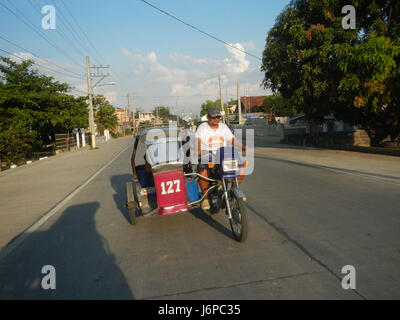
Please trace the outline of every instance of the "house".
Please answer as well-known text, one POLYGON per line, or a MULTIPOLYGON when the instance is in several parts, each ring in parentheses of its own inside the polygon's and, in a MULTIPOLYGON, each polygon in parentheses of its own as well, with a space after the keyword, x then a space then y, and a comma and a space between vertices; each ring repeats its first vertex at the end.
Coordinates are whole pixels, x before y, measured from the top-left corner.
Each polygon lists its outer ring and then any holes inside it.
POLYGON ((118 124, 119 123, 121 124, 127 122, 131 122, 131 118, 129 113, 127 109, 117 108, 116 110, 118 124))
POLYGON ((263 105, 264 101, 264 99, 268 96, 243 96, 245 97, 241 97, 241 109, 242 113, 255 113, 260 111, 259 107, 263 105))
POLYGON ((156 119, 156 116, 151 112, 140 112, 138 113, 138 117, 136 120, 137 124, 139 125, 145 123, 154 123, 156 119))
POLYGON ((235 114, 236 112, 237 107, 236 103, 235 105, 224 104, 224 108, 226 108, 228 110, 229 114, 235 114))

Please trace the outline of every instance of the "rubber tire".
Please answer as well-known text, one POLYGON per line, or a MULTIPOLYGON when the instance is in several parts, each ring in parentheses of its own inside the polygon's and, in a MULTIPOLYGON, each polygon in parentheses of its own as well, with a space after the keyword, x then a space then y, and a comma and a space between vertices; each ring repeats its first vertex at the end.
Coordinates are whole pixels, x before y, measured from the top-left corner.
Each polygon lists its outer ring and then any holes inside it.
POLYGON ((127 205, 129 213, 129 218, 132 225, 135 225, 136 223, 136 206, 137 208, 136 202, 134 196, 133 190, 133 186, 131 182, 127 182, 126 185, 126 193, 127 205), (135 203, 135 206, 133 207, 129 207, 129 203, 135 203))
POLYGON ((240 235, 236 234, 234 230, 232 221, 233 217, 230 219, 230 223, 233 235, 235 239, 239 242, 244 242, 247 240, 248 232, 248 224, 247 209, 245 205, 245 201, 241 198, 237 198, 235 194, 232 191, 230 194, 230 199, 234 198, 237 202, 241 216, 241 233, 240 235))

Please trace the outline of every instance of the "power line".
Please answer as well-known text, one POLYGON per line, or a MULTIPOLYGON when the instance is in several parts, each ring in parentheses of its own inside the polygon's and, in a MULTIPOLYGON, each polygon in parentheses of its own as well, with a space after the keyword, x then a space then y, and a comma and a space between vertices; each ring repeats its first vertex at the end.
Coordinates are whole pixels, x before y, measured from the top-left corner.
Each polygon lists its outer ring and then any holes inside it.
POLYGON ((218 38, 194 26, 186 22, 167 12, 155 6, 147 1, 143 0, 139 0, 141 1, 147 5, 168 16, 175 20, 176 20, 197 31, 211 38, 228 46, 234 49, 242 52, 261 61, 263 60, 261 58, 247 52, 230 44, 225 41, 218 38))
POLYGON ((37 34, 41 37, 52 46, 60 52, 65 56, 67 57, 76 64, 82 68, 84 68, 84 67, 75 61, 71 56, 66 53, 56 45, 42 33, 36 30, 33 24, 29 21, 23 13, 10 2, 10 3, 21 15, 25 17, 25 19, 31 24, 29 24, 23 19, 19 16, 11 9, 1 2, 0 1, 0 5, 13 14, 18 19, 37 34))
MULTIPOLYGON (((40 64, 34 61, 34 64, 39 66, 43 68, 53 72, 56 73, 62 74, 67 76, 70 77, 79 79, 83 80, 85 79, 81 78, 75 76, 69 75, 65 73, 52 69, 46 66, 40 64)), ((23 61, 27 60, 23 58, 22 58, 17 55, 6 50, 0 48, 0 51, 4 52, 23 61)))
POLYGON ((60 0, 63 5, 76 24, 81 32, 84 36, 89 44, 100 59, 95 59, 98 60, 105 60, 99 53, 99 52, 93 44, 90 39, 87 35, 86 33, 80 25, 79 23, 67 6, 63 0, 60 0))
POLYGON ((5 38, 0 35, 0 39, 24 51, 33 55, 40 59, 45 60, 45 62, 46 62, 55 66, 61 69, 74 75, 75 76, 69 75, 69 76, 73 77, 77 77, 84 80, 85 79, 81 77, 81 75, 73 71, 71 71, 50 61, 43 58, 41 58, 36 54, 25 48, 5 38))
MULTIPOLYGON (((70 24, 67 18, 66 18, 61 10, 57 8, 57 11, 59 19, 58 21, 62 23, 65 27, 66 32, 63 32, 61 29, 57 28, 56 31, 65 39, 67 38, 66 33, 70 32, 68 33, 73 37, 69 38, 69 36, 67 41, 71 43, 74 48, 80 53, 82 60, 86 55, 86 53, 82 53, 81 49, 85 51, 88 49, 84 47, 85 42, 80 42, 81 40, 79 37, 79 35, 73 28, 70 24), (77 44, 77 45, 72 41, 74 38, 77 44)), ((37 0, 31 0, 34 1, 36 5, 40 8, 40 5, 35 1, 37 0)), ((44 4, 45 5, 47 5, 46 0, 44 4)), ((54 7, 55 6, 55 2, 53 2, 54 7)), ((39 12, 41 11, 39 8, 39 12)))
MULTIPOLYGON (((67 17, 62 11, 58 5, 59 10, 58 8, 57 12, 59 13, 59 17, 63 24, 64 24, 65 28, 72 36, 72 37, 81 48, 87 52, 86 54, 83 54, 83 58, 86 57, 87 53, 90 53, 90 49, 87 45, 86 41, 82 40, 82 39, 79 33, 77 32, 69 21, 67 17)), ((57 2, 53 1, 54 5, 55 4, 57 2)))
MULTIPOLYGON (((68 37, 67 36, 61 29, 57 28, 55 31, 64 39, 66 43, 70 43, 79 53, 83 57, 85 56, 84 52, 83 54, 80 48, 76 46, 74 42, 68 37)), ((28 0, 31 5, 38 14, 39 16, 41 11, 41 10, 39 5, 38 5, 36 1, 35 0, 36 7, 33 3, 32 0, 28 0)))
MULTIPOLYGON (((68 13, 69 15, 73 20, 83 36, 87 39, 86 40, 82 42, 86 45, 90 45, 86 48, 93 49, 93 55, 92 55, 95 61, 95 62, 99 62, 104 65, 105 60, 91 40, 76 18, 75 17, 73 13, 69 8, 67 4, 64 0, 59 0, 68 13)), ((120 87, 128 92, 132 91, 132 89, 123 84, 122 78, 123 78, 120 74, 115 71, 112 67, 110 67, 111 75, 110 75, 117 83, 120 87)), ((67 20, 68 20, 66 16, 63 17, 67 20)), ((57 2, 59 1, 57 0, 53 0, 57 2)), ((88 51, 92 52, 92 50, 88 51)))
MULTIPOLYGON (((134 94, 135 98, 185 98, 198 97, 202 97, 217 96, 220 94, 216 93, 211 93, 209 94, 202 94, 184 95, 162 95, 158 96, 148 95, 138 95, 134 94)), ((116 95, 116 97, 125 97, 127 96, 120 95, 116 95)), ((228 94, 228 96, 234 96, 236 95, 228 94)))
POLYGON ((71 89, 71 91, 75 91, 81 93, 85 94, 84 95, 84 96, 88 96, 88 93, 77 89, 71 89))
MULTIPOLYGON (((65 0, 60 0, 62 4, 66 10, 72 18, 87 41, 96 54, 98 59, 97 60, 94 54, 93 57, 95 61, 96 62, 100 62, 100 64, 104 64, 105 59, 103 58, 88 36, 75 17, 64 1, 65 0)), ((116 75, 111 74, 111 77, 115 80, 121 84, 123 82, 119 74, 116 72, 111 68, 110 67, 111 71, 116 75)), ((82 42, 86 44, 85 40, 82 42)))

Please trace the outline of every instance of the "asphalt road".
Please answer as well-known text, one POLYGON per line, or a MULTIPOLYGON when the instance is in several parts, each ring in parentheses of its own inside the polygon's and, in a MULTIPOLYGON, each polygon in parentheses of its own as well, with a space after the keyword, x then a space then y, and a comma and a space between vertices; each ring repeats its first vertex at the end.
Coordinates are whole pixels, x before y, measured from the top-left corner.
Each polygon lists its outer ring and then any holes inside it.
POLYGON ((54 215, 36 230, 0 262, 0 299, 251 299, 400 299, 400 184, 337 172, 314 166, 256 154, 254 174, 244 180, 243 189, 246 194, 250 226, 249 239, 244 243, 237 243, 232 237, 227 218, 223 213, 210 218, 200 210, 169 216, 141 219, 136 226, 130 225, 124 203, 124 184, 131 179, 130 164, 131 149, 127 149, 80 191, 54 215), (53 265, 56 270, 56 290, 42 290, 41 283, 44 276, 41 272, 43 265, 53 265), (356 271, 356 289, 343 290, 341 281, 344 276, 341 272, 344 265, 353 265, 356 271))

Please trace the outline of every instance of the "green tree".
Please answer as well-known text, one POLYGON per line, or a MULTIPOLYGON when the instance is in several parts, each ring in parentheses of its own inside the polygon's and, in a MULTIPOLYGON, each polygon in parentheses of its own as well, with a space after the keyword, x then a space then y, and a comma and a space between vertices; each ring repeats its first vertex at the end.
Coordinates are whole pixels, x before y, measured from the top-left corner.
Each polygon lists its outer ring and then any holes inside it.
POLYGON ((107 103, 105 104, 100 106, 97 112, 96 113, 96 117, 95 121, 97 125, 97 129, 102 135, 104 131, 106 129, 112 131, 116 128, 118 124, 118 120, 117 116, 115 112, 115 108, 111 105, 107 103))
POLYGON ((278 17, 274 26, 268 33, 261 70, 265 72, 263 83, 265 87, 281 93, 298 112, 304 112, 307 118, 320 123, 325 115, 332 113, 338 118, 355 125, 361 125, 369 134, 373 143, 376 144, 388 135, 397 136, 400 131, 400 106, 399 91, 396 87, 400 79, 400 5, 399 1, 381 0, 360 0, 356 1, 336 0, 293 0, 278 17), (352 3, 356 9, 356 30, 345 30, 342 26, 342 7, 352 3))
POLYGON ((18 63, 14 62, 8 58, 0 57, 0 156, 7 161, 17 162, 32 155, 32 153, 40 150, 55 141, 54 134, 64 132, 76 127, 87 127, 87 105, 83 98, 75 98, 67 93, 71 89, 68 84, 57 82, 54 78, 40 74, 38 70, 32 70, 33 61, 29 60, 18 63))
POLYGON ((278 93, 265 97, 262 107, 260 107, 261 111, 275 116, 282 117, 287 116, 291 117, 296 115, 296 109, 287 101, 283 98, 281 94, 278 93))
POLYGON ((159 106, 157 106, 153 111, 154 114, 161 118, 165 118, 169 116, 170 115, 170 111, 168 107, 165 107, 161 105, 159 106))
POLYGON ((171 114, 170 109, 169 107, 159 106, 158 106, 153 110, 153 114, 156 115, 157 115, 158 112, 158 117, 167 120, 176 120, 178 116, 171 114))
MULTIPOLYGON (((220 109, 221 109, 221 104, 220 99, 218 99, 214 101, 208 100, 204 103, 201 106, 200 116, 203 116, 207 114, 207 112, 208 108, 213 107, 220 109)), ((226 107, 224 107, 225 111, 225 114, 229 114, 226 112, 228 112, 226 107)))
POLYGON ((93 109, 95 112, 99 110, 102 106, 109 105, 111 105, 107 99, 102 95, 95 95, 93 99, 93 109))
POLYGON ((95 115, 95 122, 97 126, 97 131, 102 135, 105 129, 112 131, 117 127, 118 123, 118 118, 116 114, 115 109, 106 98, 102 95, 96 95, 93 99, 93 107, 95 115))

